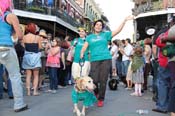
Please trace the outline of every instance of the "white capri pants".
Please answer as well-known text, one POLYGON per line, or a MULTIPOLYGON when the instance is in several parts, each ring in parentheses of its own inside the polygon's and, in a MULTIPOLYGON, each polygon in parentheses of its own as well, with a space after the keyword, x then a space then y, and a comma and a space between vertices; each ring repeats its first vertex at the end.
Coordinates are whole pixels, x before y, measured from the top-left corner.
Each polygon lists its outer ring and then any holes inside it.
MULTIPOLYGON (((72 75, 74 79, 78 77, 80 77, 80 74, 81 68, 79 64, 80 63, 73 62, 72 67, 72 75)), ((82 73, 81 71, 82 75, 81 73, 82 78, 84 76, 88 76, 90 71, 90 62, 89 61, 85 61, 84 66, 82 68, 82 73)))

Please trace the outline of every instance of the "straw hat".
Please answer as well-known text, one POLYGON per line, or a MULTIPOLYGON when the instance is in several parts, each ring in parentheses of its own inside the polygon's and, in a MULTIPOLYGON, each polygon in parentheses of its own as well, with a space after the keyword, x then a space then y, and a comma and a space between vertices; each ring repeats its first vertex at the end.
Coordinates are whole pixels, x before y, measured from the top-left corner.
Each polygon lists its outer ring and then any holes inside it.
POLYGON ((40 30, 39 32, 39 36, 41 36, 46 38, 47 36, 46 31, 44 30, 40 30))

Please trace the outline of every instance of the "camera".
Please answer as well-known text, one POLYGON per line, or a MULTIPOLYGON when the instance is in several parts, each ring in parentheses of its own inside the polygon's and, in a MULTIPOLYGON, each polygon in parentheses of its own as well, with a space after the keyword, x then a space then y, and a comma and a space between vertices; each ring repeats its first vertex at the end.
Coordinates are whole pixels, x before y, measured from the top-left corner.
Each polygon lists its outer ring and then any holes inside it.
POLYGON ((42 41, 42 47, 45 48, 47 43, 47 41, 42 41))

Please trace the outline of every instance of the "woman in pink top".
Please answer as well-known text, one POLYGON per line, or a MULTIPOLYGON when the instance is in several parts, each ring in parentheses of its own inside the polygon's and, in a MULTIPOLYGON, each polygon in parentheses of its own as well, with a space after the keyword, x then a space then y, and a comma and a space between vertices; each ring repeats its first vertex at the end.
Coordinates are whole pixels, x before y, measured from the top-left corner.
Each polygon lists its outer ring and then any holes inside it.
POLYGON ((60 48, 61 40, 58 38, 54 38, 52 42, 51 41, 51 46, 50 46, 46 49, 47 57, 46 65, 48 68, 49 75, 50 79, 50 90, 48 90, 48 92, 55 93, 56 93, 57 87, 57 82, 58 82, 57 78, 58 68, 60 68, 60 50, 61 52, 60 48))

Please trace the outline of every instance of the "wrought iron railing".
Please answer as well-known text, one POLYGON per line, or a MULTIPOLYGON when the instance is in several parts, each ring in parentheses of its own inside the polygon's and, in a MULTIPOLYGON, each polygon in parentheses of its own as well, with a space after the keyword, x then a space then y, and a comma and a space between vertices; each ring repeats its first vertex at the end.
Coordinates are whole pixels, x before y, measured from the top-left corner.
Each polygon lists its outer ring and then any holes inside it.
MULTIPOLYGON (((139 15, 138 14, 147 12, 154 11, 163 10, 164 9, 163 4, 163 0, 146 0, 148 1, 141 4, 136 4, 134 9, 133 10, 133 14, 139 15)), ((169 2, 167 8, 172 7, 170 8, 174 8, 175 6, 173 6, 173 2, 172 4, 173 0, 169 0, 169 2)))
POLYGON ((77 18, 73 18, 65 12, 58 8, 56 8, 53 6, 47 7, 49 6, 42 5, 42 3, 38 2, 34 1, 36 2, 30 4, 28 3, 24 0, 13 0, 14 2, 14 8, 20 10, 32 12, 44 14, 55 16, 56 16, 66 22, 70 24, 75 27, 79 27, 83 25, 82 22, 79 22, 75 19, 77 18))

